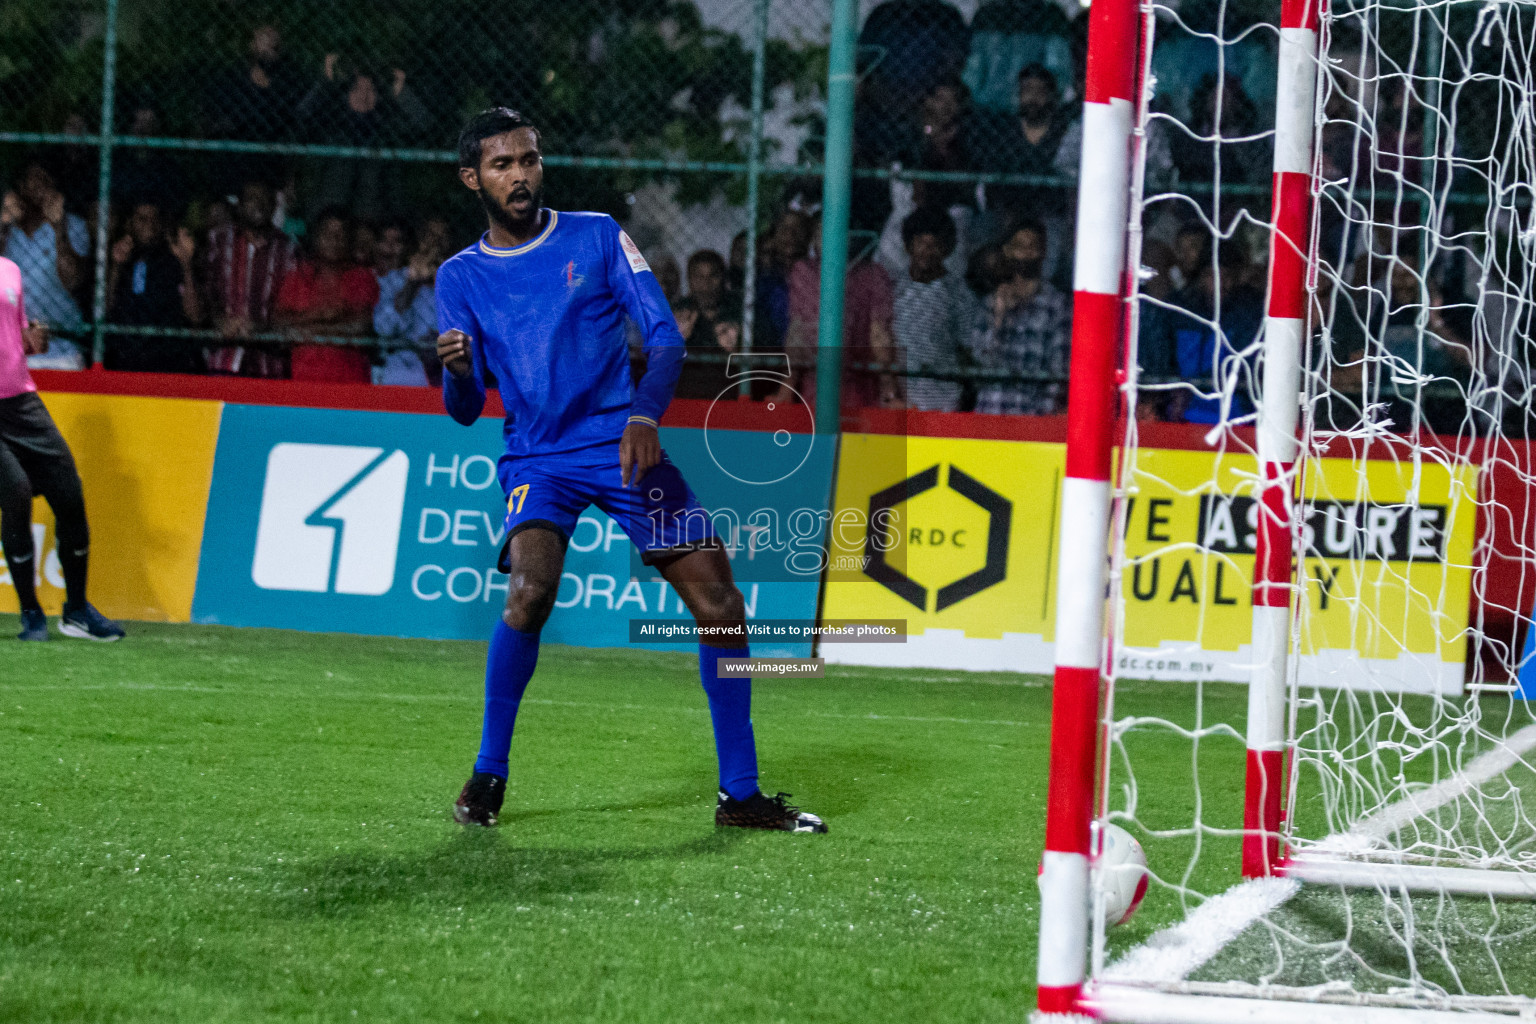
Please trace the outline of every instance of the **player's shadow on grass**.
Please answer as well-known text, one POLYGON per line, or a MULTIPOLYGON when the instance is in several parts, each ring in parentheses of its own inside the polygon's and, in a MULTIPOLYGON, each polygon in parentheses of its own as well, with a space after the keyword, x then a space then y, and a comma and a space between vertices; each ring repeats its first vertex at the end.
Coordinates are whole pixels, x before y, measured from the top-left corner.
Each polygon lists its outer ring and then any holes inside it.
POLYGON ((507 807, 500 816, 501 828, 514 827, 519 823, 545 818, 564 818, 572 815, 615 814, 655 811, 677 811, 683 808, 696 807, 700 815, 713 815, 713 800, 707 803, 695 799, 700 787, 693 786, 667 794, 658 794, 645 800, 537 808, 507 807))
POLYGON ((516 835, 496 830, 466 830, 451 824, 455 832, 433 849, 405 855, 350 853, 293 866, 288 881, 273 891, 274 913, 287 917, 345 917, 384 904, 407 901, 456 908, 472 904, 479 908, 569 901, 569 897, 609 888, 609 866, 654 860, 676 861, 724 854, 743 838, 740 830, 722 830, 678 843, 628 849, 574 848, 561 849, 518 847, 516 835))

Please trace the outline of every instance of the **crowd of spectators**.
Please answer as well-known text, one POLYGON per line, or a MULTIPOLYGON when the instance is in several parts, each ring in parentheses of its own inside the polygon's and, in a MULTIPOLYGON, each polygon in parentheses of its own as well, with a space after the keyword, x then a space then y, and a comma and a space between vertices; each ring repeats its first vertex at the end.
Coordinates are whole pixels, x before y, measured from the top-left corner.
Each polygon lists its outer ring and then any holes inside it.
MULTIPOLYGON (((280 211, 274 186, 257 175, 240 184, 232 199, 202 204, 195 217, 151 188, 113 203, 109 211, 106 289, 107 335, 103 363, 108 370, 213 374, 315 381, 427 385, 441 377, 433 352, 436 331, 433 283, 438 265, 452 253, 448 220, 435 214, 373 222, 359 220, 342 206, 324 207, 302 224, 302 238, 280 211), (348 338, 372 340, 367 346, 345 344, 348 338)), ((21 267, 29 314, 54 329, 49 352, 31 359, 34 369, 82 369, 91 347, 84 314, 93 289, 94 203, 82 214, 69 209, 56 169, 36 158, 25 164, 0 208, 0 252, 21 267)))
MULTIPOLYGON (((886 0, 862 27, 854 145, 859 165, 942 173, 855 177, 843 326, 844 406, 1051 416, 1065 409, 1071 334, 1071 274, 1086 12, 1072 19, 1050 0, 985 0, 968 23, 947 0, 886 0), (1014 176, 977 185, 976 172, 1014 176)), ((404 208, 398 162, 333 156, 313 164, 300 184, 291 159, 277 154, 215 154, 198 202, 177 158, 160 148, 124 146, 115 158, 108 214, 106 367, 113 369, 410 385, 436 384, 434 280, 437 267, 461 244, 442 215, 404 208)), ((791 186, 757 240, 755 285, 747 296, 745 231, 726 252, 648 253, 691 353, 676 395, 815 402, 820 288, 820 198, 803 183, 791 186), (788 376, 739 386, 729 360, 750 338, 754 352, 784 353, 788 376)), ((1146 397, 1138 415, 1206 424, 1249 415, 1256 340, 1263 322, 1264 240, 1258 232, 1218 240, 1210 230, 1210 188, 1149 212, 1138 345, 1146 397)), ((1215 0, 1180 4, 1180 31, 1161 35, 1151 61, 1160 86, 1146 140, 1147 182, 1177 192, 1180 182, 1260 184, 1268 179, 1274 56, 1271 35, 1224 30, 1228 45, 1215 44, 1215 0)), ((304 137, 343 146, 387 147, 430 121, 403 70, 364 68, 334 53, 309 70, 287 58, 278 26, 264 23, 252 32, 246 57, 207 87, 206 134, 259 142, 304 137)), ((33 365, 71 369, 87 362, 83 312, 94 289, 95 172, 89 147, 65 145, 25 164, 4 190, 0 250, 22 267, 30 312, 56 329, 53 349, 33 365)), ((1424 327, 1408 285, 1427 275, 1388 271, 1379 289, 1390 298, 1357 333, 1342 332, 1343 361, 1356 360, 1378 337, 1401 359, 1423 347, 1391 338, 1424 327)), ((126 104, 127 136, 158 135, 160 114, 147 93, 126 104)), ((1454 378, 1470 365, 1457 341, 1418 370, 1454 378)), ((1324 137, 1323 158, 1331 166, 1348 164, 1360 142, 1324 137)), ((1429 324, 1438 336, 1465 339, 1469 330, 1435 314, 1429 324)))

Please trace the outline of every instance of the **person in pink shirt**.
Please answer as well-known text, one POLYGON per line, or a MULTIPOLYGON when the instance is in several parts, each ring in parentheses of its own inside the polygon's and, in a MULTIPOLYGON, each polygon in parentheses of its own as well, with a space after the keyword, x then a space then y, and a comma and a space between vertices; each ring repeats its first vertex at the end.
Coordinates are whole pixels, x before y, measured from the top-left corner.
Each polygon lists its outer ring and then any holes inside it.
POLYGON ((44 353, 48 347, 47 327, 26 319, 21 272, 16 262, 0 257, 0 545, 21 609, 21 640, 48 640, 47 619, 35 593, 39 558, 33 541, 31 516, 34 493, 46 498, 56 519, 57 553, 67 593, 59 628, 65 636, 102 641, 120 640, 125 632, 86 601, 89 537, 81 482, 70 450, 38 396, 26 364, 27 356, 44 353))
MULTIPOLYGON (((852 254, 847 270, 843 326, 843 372, 841 406, 844 412, 867 407, 891 407, 900 405, 895 377, 854 369, 851 364, 891 363, 894 357, 893 328, 893 288, 888 273, 864 255, 852 254)), ((785 345, 795 369, 794 389, 808 406, 815 407, 817 384, 815 372, 820 294, 820 259, 808 256, 795 263, 789 278, 789 328, 785 345)), ((776 397, 780 400, 794 400, 787 387, 776 397)))
POLYGON ((18 264, 7 258, 0 257, 0 318, 0 401, 37 390, 27 368, 27 356, 41 352, 46 345, 46 327, 28 321, 25 317, 21 273, 18 264))

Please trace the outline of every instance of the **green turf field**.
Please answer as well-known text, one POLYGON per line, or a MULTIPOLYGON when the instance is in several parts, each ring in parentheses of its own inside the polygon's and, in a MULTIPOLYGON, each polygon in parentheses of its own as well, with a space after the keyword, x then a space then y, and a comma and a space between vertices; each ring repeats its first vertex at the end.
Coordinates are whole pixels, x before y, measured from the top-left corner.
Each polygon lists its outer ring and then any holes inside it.
POLYGON ((1421 893, 1411 896, 1414 926, 1406 929, 1401 891, 1342 890, 1331 887, 1304 887, 1299 894, 1252 927, 1191 976, 1194 981, 1260 980, 1284 986, 1307 987, 1341 984, 1354 991, 1384 994, 1405 988, 1412 975, 1451 995, 1536 995, 1536 909, 1527 901, 1481 899, 1421 893))
POLYGON ((0 690, 0 1020, 373 1020, 865 1021, 877 1018, 1017 1022, 1032 1004, 1036 918, 1035 869, 1041 844, 1050 693, 1040 678, 837 669, 827 679, 758 683, 754 709, 766 787, 786 789, 830 822, 830 836, 716 833, 712 824, 714 761, 708 715, 692 656, 547 647, 518 724, 506 813, 496 831, 463 831, 447 814, 477 747, 483 645, 139 624, 122 645, 5 645, 0 690))
MULTIPOLYGON (((1517 899, 1502 900, 1421 892, 1407 896, 1399 889, 1344 889, 1310 886, 1247 931, 1193 976, 1195 980, 1261 979, 1285 986, 1308 987, 1342 983, 1359 992, 1386 993, 1405 987, 1410 976, 1453 995, 1536 995, 1536 903, 1517 899)), ((1460 846, 1468 850, 1494 850, 1513 860, 1529 862, 1536 837, 1530 825, 1536 816, 1536 772, 1520 763, 1467 794, 1441 806, 1398 837, 1398 843, 1431 862, 1425 851, 1460 846)))
MULTIPOLYGON (((1020 1021, 1033 1004, 1037 858, 1042 845, 1050 689, 1040 677, 832 668, 824 680, 759 681, 753 705, 766 789, 784 789, 830 822, 830 836, 716 832, 712 824, 714 757, 707 710, 692 656, 547 647, 518 721, 506 810, 497 830, 462 830, 448 814, 478 745, 483 645, 137 624, 124 644, 0 645, 0 1021, 803 1021, 1020 1021)), ((1216 736, 1199 747, 1170 733, 1134 733, 1140 818, 1153 827, 1241 822, 1242 743, 1216 736)), ((1242 722, 1243 687, 1124 683, 1116 695, 1116 716, 1153 714, 1192 726, 1200 694, 1202 721, 1242 722)), ((1209 894, 1236 882, 1236 840, 1207 837, 1185 885, 1209 894)), ((1155 885, 1141 913, 1112 936, 1118 950, 1183 916, 1176 896, 1155 885)), ((1193 846, 1177 839, 1148 845, 1154 870, 1180 882, 1193 846)), ((15 617, 0 616, 0 638, 15 633, 15 617)))

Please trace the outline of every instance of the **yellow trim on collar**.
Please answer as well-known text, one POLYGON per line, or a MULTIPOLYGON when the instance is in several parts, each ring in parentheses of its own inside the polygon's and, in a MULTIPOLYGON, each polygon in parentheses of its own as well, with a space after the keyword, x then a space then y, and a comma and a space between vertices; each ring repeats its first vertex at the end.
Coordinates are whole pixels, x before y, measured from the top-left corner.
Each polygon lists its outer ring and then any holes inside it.
POLYGON ((519 255, 527 252, 537 247, 547 239, 555 228, 558 218, 558 211, 549 210, 550 216, 548 225, 536 238, 520 246, 509 248, 497 248, 489 245, 483 235, 478 245, 480 251, 491 256, 503 257, 519 255))

